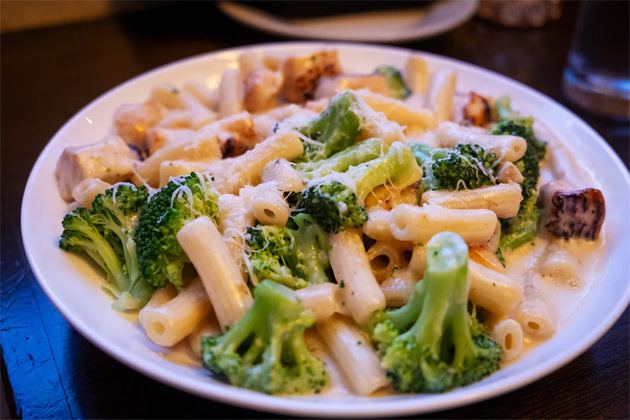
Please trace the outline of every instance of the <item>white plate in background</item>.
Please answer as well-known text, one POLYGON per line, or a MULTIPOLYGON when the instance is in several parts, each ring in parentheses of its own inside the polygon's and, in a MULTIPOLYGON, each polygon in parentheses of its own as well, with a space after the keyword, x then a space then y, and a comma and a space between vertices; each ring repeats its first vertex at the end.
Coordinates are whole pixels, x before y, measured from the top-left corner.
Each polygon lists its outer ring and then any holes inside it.
POLYGON ((301 54, 326 48, 336 47, 344 70, 353 73, 369 73, 378 65, 387 64, 399 67, 404 66, 408 50, 396 48, 355 44, 281 43, 253 46, 200 55, 164 66, 139 76, 111 90, 82 109, 59 130, 41 153, 29 177, 22 205, 22 235, 27 257, 39 284, 62 315, 84 336, 99 348, 126 365, 166 384, 200 396, 250 408, 297 415, 348 417, 390 416, 422 413, 464 405, 500 395, 523 386, 559 368, 581 354, 610 328, 630 302, 630 285, 628 281, 630 245, 630 175, 618 157, 597 133, 569 110, 529 87, 497 74, 466 63, 430 54, 424 54, 430 70, 453 69, 458 73, 458 91, 471 90, 493 96, 508 94, 521 110, 532 115, 566 143, 603 192, 607 202, 605 255, 588 299, 566 325, 551 339, 527 352, 522 359, 478 383, 443 394, 401 395, 379 398, 314 396, 300 397, 276 397, 238 388, 213 380, 191 355, 186 343, 172 350, 161 348, 150 342, 132 315, 123 315, 110 309, 112 298, 100 288, 102 277, 85 261, 58 248, 57 243, 62 230, 61 221, 68 207, 60 197, 54 176, 56 162, 65 146, 95 143, 111 131, 114 112, 121 103, 145 101, 154 85, 167 81, 180 85, 192 78, 216 88, 223 70, 237 66, 238 55, 247 51, 264 51, 276 54, 301 54))
POLYGON ((220 2, 216 5, 224 13, 243 24, 262 31, 292 38, 319 39, 338 41, 379 42, 389 43, 422 39, 441 34, 462 24, 472 18, 477 8, 478 0, 442 0, 420 7, 413 7, 415 2, 409 2, 409 8, 394 10, 372 11, 313 18, 290 19, 282 18, 256 8, 236 2, 220 2))

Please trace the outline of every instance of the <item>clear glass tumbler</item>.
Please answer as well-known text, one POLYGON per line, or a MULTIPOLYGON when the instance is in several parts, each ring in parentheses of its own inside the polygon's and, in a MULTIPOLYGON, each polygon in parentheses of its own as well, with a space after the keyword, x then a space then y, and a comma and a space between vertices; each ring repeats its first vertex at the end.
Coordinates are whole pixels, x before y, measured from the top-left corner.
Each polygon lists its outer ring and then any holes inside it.
POLYGON ((576 29, 563 79, 563 91, 567 98, 579 106, 597 114, 626 119, 630 116, 630 1, 589 0, 581 5, 576 29))

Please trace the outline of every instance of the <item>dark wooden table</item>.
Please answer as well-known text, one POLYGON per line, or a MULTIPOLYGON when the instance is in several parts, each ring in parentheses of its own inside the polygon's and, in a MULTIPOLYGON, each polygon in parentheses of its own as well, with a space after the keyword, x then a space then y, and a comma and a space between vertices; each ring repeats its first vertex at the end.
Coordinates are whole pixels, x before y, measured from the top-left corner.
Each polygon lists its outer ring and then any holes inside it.
MULTIPOLYGON (((2 378, 12 416, 27 418, 80 418, 193 417, 246 418, 271 416, 209 401, 186 394, 149 379, 124 366, 100 351, 72 329, 47 299, 33 277, 22 248, 19 215, 23 190, 30 170, 42 148, 60 126, 89 101, 125 80, 160 65, 195 54, 247 44, 286 40, 248 29, 229 20, 207 3, 168 3, 156 9, 95 22, 2 35, 1 114, 2 153, 2 291, 2 378)), ((551 375, 524 388, 486 402, 429 415, 438 418, 626 418, 629 413, 629 318, 627 309, 614 327, 597 343, 577 359, 551 375)), ((509 30, 475 19, 447 34, 431 39, 403 45, 413 49, 437 53, 482 66, 516 79, 566 104, 560 92, 561 77, 574 29, 577 5, 569 1, 566 5, 562 19, 541 29, 509 30)), ((608 140, 628 165, 629 129, 627 123, 612 123, 575 110, 608 140)), ((623 37, 625 28, 610 28, 623 37)))

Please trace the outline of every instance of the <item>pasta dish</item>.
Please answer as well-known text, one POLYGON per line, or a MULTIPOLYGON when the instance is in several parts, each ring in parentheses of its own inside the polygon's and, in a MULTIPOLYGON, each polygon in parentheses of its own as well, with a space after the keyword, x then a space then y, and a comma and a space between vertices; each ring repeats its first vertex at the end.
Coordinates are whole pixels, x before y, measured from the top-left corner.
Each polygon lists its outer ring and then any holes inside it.
POLYGON ((153 87, 146 102, 121 105, 114 117, 114 133, 91 145, 66 147, 58 161, 56 173, 60 194, 72 207, 63 220, 59 247, 89 260, 103 275, 102 289, 113 297, 113 310, 138 313, 139 322, 150 341, 165 348, 187 343, 211 375, 232 385, 271 394, 320 394, 340 386, 361 397, 389 393, 439 393, 478 382, 519 358, 529 346, 553 336, 571 309, 559 303, 550 289, 579 294, 588 272, 584 262, 601 247, 606 205, 602 194, 584 172, 577 169, 571 153, 538 122, 517 110, 510 98, 456 91, 457 75, 453 70, 431 71, 421 55, 410 54, 403 69, 383 65, 360 74, 344 73, 336 50, 328 49, 296 57, 246 52, 239 57, 239 66, 225 71, 216 90, 194 79, 179 87, 167 82, 153 87))

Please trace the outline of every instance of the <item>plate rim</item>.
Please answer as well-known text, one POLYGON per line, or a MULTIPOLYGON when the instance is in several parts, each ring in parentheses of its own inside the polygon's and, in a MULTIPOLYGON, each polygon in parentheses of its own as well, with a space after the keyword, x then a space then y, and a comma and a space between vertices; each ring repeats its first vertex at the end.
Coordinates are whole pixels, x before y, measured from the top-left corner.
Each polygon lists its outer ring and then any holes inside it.
MULTIPOLYGON (((273 35, 282 35, 300 39, 334 40, 339 39, 325 34, 318 34, 314 36, 311 29, 292 24, 289 19, 282 18, 264 11, 261 12, 269 16, 265 19, 277 20, 277 27, 258 23, 242 14, 255 11, 244 11, 245 8, 250 9, 261 10, 253 7, 241 5, 236 1, 219 1, 216 6, 220 11, 235 21, 245 26, 273 35)), ((447 0, 451 3, 465 3, 467 8, 462 14, 447 25, 440 26, 435 23, 426 27, 421 26, 404 35, 385 37, 363 37, 345 38, 346 42, 368 43, 379 42, 385 43, 404 42, 426 39, 439 35, 462 25, 473 17, 478 8, 479 0, 447 0)), ((445 7, 445 4, 427 5, 433 8, 445 7)))
MULTIPOLYGON (((300 398, 271 396, 219 383, 208 382, 208 386, 200 389, 178 379, 179 375, 156 369, 148 359, 128 354, 114 345, 110 345, 84 325, 80 318, 75 318, 45 281, 44 276, 29 249, 26 203, 35 186, 34 180, 53 141, 69 126, 75 123, 92 105, 121 90, 140 79, 173 67, 183 66, 194 61, 224 54, 264 48, 288 48, 295 47, 318 48, 335 46, 339 48, 393 50, 399 53, 415 52, 407 48, 368 44, 343 42, 321 42, 279 42, 254 44, 233 48, 227 48, 204 53, 174 61, 144 72, 110 89, 85 105, 57 130, 41 151, 29 175, 23 196, 20 213, 22 242, 26 256, 34 276, 48 298, 75 330, 102 351, 128 367, 164 384, 204 398, 247 408, 282 414, 292 414, 316 416, 368 417, 417 414, 459 407, 499 396, 529 384, 566 365, 588 349, 607 332, 623 313, 630 301, 630 286, 627 287, 624 294, 598 325, 567 351, 546 360, 531 371, 520 373, 479 388, 461 388, 448 393, 431 396, 434 401, 430 404, 423 403, 421 394, 416 398, 409 398, 381 401, 377 398, 361 402, 361 409, 357 410, 357 405, 338 402, 321 403, 300 398)), ((420 51, 422 55, 443 63, 462 65, 477 72, 485 73, 518 86, 529 94, 543 99, 559 107, 566 112, 602 146, 607 156, 623 174, 626 186, 630 187, 630 173, 612 147, 589 125, 569 109, 540 92, 520 82, 474 64, 431 53, 420 51)))

